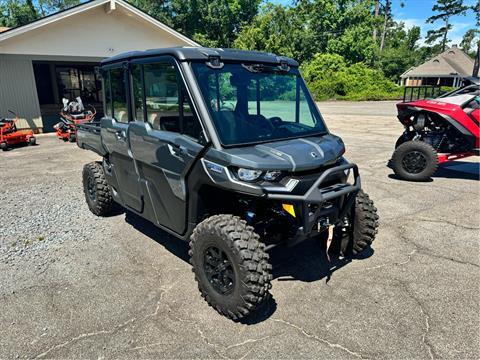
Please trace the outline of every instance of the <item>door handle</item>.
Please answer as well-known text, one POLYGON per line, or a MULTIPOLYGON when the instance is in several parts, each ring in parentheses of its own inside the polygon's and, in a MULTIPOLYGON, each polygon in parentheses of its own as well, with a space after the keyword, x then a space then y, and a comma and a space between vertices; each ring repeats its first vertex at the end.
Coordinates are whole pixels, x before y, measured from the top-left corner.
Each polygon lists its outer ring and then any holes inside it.
POLYGON ((170 152, 174 155, 180 156, 182 157, 188 155, 188 153, 187 149, 183 146, 178 145, 173 143, 169 143, 168 146, 170 150, 170 152))
POLYGON ((121 141, 125 141, 126 139, 126 134, 124 130, 117 130, 116 132, 115 130, 115 135, 117 139, 117 140, 121 141))

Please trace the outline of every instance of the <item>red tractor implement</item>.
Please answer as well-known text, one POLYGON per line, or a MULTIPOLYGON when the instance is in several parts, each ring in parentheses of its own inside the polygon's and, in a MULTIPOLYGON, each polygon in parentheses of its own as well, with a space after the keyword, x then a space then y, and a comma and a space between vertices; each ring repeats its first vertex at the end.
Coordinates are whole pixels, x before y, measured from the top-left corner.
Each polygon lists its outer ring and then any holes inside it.
POLYGON ((390 164, 396 175, 401 179, 413 181, 426 181, 435 173, 439 164, 480 154, 480 83, 478 78, 466 78, 462 88, 432 99, 426 99, 404 102, 397 104, 398 118, 405 128, 404 132, 397 140, 390 164))
POLYGON ((96 110, 92 105, 88 105, 84 106, 80 97, 77 97, 76 101, 69 102, 67 99, 63 99, 64 106, 60 113, 60 119, 61 121, 54 126, 58 138, 64 141, 76 142, 76 135, 77 125, 90 122, 95 118, 96 110))
POLYGON ((21 144, 36 145, 36 139, 33 134, 33 130, 18 130, 16 126, 16 122, 18 121, 18 117, 12 110, 7 111, 12 114, 15 118, 0 118, 0 148, 4 151, 8 150, 11 146, 21 144))

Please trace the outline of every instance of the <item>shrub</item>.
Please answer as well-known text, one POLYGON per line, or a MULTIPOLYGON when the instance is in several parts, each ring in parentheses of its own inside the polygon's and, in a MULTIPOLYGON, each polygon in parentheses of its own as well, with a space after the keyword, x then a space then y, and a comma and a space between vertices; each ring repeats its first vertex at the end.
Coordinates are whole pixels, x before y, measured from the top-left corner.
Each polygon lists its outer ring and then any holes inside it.
POLYGON ((369 67, 362 63, 358 63, 350 66, 348 66, 342 56, 335 54, 318 54, 310 61, 302 66, 302 72, 315 100, 339 99, 348 100, 378 100, 397 99, 402 97, 403 93, 403 89, 385 77, 381 71, 369 67))

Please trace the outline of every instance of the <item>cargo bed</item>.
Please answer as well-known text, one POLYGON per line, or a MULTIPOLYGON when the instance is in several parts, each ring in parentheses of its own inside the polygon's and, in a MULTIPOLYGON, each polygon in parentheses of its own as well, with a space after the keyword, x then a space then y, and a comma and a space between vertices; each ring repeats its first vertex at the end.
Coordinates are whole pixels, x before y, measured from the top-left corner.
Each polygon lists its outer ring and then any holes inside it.
POLYGON ((77 144, 81 149, 91 150, 95 152, 101 156, 105 156, 107 154, 107 150, 104 147, 101 138, 101 130, 100 121, 96 121, 94 122, 86 123, 77 125, 77 144))

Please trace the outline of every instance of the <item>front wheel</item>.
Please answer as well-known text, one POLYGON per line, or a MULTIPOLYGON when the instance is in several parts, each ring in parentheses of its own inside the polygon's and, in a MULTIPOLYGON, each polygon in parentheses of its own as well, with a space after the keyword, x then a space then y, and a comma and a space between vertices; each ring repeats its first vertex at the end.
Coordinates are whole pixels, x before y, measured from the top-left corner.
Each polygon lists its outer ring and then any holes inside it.
POLYGON ((353 230, 352 228, 350 243, 347 249, 347 253, 357 255, 361 253, 369 247, 375 239, 379 226, 378 221, 379 217, 377 213, 377 208, 375 207, 373 202, 367 194, 361 190, 357 194, 355 201, 355 207, 353 211, 353 230))
POLYGON ((407 141, 399 146, 394 152, 392 156, 391 163, 393 170, 398 177, 405 180, 414 181, 426 181, 434 174, 438 167, 438 158, 436 150, 429 144, 421 141, 407 141))
POLYGON ((107 215, 111 212, 113 205, 113 201, 111 191, 107 183, 103 167, 99 162, 92 162, 85 165, 83 169, 83 185, 86 201, 91 212, 98 216, 103 216, 107 215))
POLYGON ((259 235, 255 233, 253 228, 247 225, 245 221, 233 215, 215 215, 201 222, 195 229, 191 237, 189 256, 202 297, 221 314, 234 320, 240 320, 259 308, 269 297, 270 282, 272 278, 271 271, 271 266, 268 261, 268 255, 265 251, 265 246, 259 239, 259 235))

